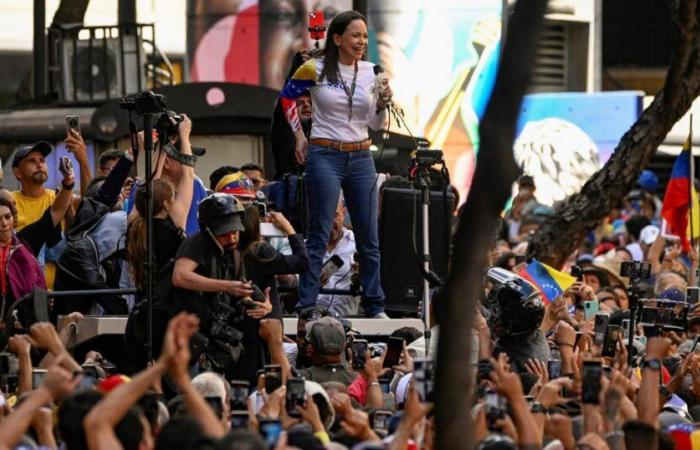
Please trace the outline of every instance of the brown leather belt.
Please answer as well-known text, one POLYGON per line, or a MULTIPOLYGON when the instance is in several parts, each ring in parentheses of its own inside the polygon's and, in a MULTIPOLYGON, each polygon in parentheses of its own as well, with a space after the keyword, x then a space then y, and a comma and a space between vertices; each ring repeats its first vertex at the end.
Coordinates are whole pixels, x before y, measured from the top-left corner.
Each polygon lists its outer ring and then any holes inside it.
POLYGON ((371 144, 371 140, 367 139, 363 141, 357 142, 346 143, 328 139, 314 138, 309 141, 310 144, 334 149, 345 152, 353 152, 357 151, 368 150, 371 144))

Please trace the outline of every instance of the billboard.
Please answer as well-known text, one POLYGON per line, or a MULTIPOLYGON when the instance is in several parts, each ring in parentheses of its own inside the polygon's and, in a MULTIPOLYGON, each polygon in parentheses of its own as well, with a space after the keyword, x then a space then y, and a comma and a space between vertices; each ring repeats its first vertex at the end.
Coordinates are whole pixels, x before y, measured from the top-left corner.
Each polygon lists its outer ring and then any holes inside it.
MULTIPOLYGON (((368 15, 370 38, 368 59, 383 66, 391 80, 396 102, 403 110, 406 123, 413 134, 427 137, 435 148, 443 149, 453 180, 464 198, 473 169, 475 149, 478 145, 477 124, 491 91, 496 71, 501 28, 502 0, 482 0, 478 2, 465 2, 460 0, 368 0, 368 15)), ((222 81, 263 86, 281 90, 293 53, 313 45, 306 30, 308 12, 321 9, 328 21, 338 13, 352 8, 352 0, 188 0, 188 49, 191 81, 222 81)), ((407 130, 392 123, 391 130, 406 134, 407 130)))

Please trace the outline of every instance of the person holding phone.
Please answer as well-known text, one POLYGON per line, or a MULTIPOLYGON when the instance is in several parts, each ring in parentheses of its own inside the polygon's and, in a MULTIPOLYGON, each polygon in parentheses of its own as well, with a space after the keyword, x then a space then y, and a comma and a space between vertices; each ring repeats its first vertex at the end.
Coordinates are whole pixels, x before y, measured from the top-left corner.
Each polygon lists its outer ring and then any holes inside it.
POLYGON ((244 231, 240 234, 239 247, 242 253, 246 274, 250 281, 263 290, 270 287, 270 299, 272 306, 271 317, 282 320, 282 309, 277 288, 276 275, 297 274, 307 272, 309 261, 302 235, 298 233, 282 213, 272 211, 268 213, 267 220, 287 236, 291 250, 291 255, 287 255, 278 251, 265 239, 261 236, 260 227, 262 217, 256 204, 250 204, 245 207, 243 219, 244 231))
POLYGON ((346 11, 336 16, 330 24, 324 50, 319 57, 310 59, 297 70, 281 92, 281 101, 296 140, 295 154, 299 163, 306 163, 306 179, 310 216, 310 226, 306 245, 310 260, 310 270, 300 279, 300 301, 296 308, 300 310, 316 303, 320 286, 320 270, 328 242, 341 187, 350 213, 359 254, 360 277, 363 290, 363 306, 368 317, 386 318, 384 311, 384 295, 380 283, 380 260, 378 240, 376 172, 369 147, 368 126, 378 130, 385 126, 387 115, 386 108, 393 93, 387 83, 382 85, 376 95, 372 93, 375 82, 374 66, 364 60, 368 44, 367 19, 356 11, 346 11), (309 141, 304 134, 294 100, 306 90, 311 93, 313 121, 309 141))

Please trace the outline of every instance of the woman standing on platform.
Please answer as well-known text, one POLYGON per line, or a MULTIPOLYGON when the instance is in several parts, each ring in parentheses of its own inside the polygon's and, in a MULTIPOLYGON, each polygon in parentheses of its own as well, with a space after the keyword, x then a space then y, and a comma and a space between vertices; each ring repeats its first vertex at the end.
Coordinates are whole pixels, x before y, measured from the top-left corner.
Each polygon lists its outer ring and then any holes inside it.
POLYGON ((386 106, 393 93, 386 83, 381 85, 379 93, 373 93, 375 84, 374 64, 364 61, 368 42, 367 20, 363 15, 354 11, 347 11, 337 15, 330 24, 323 52, 318 58, 310 59, 299 68, 285 86, 281 94, 281 99, 288 121, 296 136, 296 158, 301 163, 306 162, 306 182, 310 215, 310 226, 306 245, 310 261, 310 270, 301 277, 299 310, 314 305, 318 296, 321 264, 326 250, 341 188, 351 217, 359 258, 360 275, 363 292, 363 307, 368 317, 386 318, 384 311, 384 295, 380 283, 380 258, 378 242, 377 192, 375 185, 377 176, 369 146, 368 128, 383 129, 387 118, 386 106), (312 94, 312 127, 308 143, 300 125, 294 99, 307 90, 312 94))

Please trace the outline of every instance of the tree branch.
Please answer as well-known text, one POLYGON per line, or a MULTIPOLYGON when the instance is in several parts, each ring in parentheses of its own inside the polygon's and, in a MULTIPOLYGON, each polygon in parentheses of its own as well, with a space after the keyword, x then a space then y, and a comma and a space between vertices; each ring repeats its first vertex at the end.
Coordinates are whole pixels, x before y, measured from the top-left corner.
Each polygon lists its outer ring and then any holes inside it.
POLYGON ((486 263, 486 257, 497 219, 510 194, 510 189, 518 174, 518 168, 514 161, 512 149, 515 136, 515 126, 522 100, 529 82, 531 70, 543 23, 547 0, 518 0, 511 18, 492 95, 479 127, 481 148, 470 194, 459 218, 450 272, 446 285, 447 299, 438 309, 440 332, 438 346, 436 404, 437 449, 473 449, 472 433, 466 432, 471 425, 471 405, 472 371, 465 356, 470 354, 471 324, 481 292, 483 270, 486 263))
POLYGON ((567 198, 554 217, 547 220, 530 241, 528 255, 555 267, 562 267, 567 259, 582 243, 587 233, 596 228, 607 216, 613 207, 619 204, 633 187, 641 172, 661 144, 672 127, 690 108, 700 93, 700 29, 697 22, 700 15, 700 4, 695 0, 676 3, 674 19, 677 23, 678 37, 664 87, 655 97, 653 101, 621 139, 613 154, 604 167, 593 175, 579 193, 567 198))
POLYGON ((677 102, 680 89, 681 81, 686 74, 693 47, 692 43, 696 38, 698 34, 697 11, 697 0, 691 0, 683 1, 675 0, 670 2, 671 14, 672 19, 675 25, 675 50, 672 54, 671 62, 665 82, 664 89, 666 107, 672 106, 677 102))

